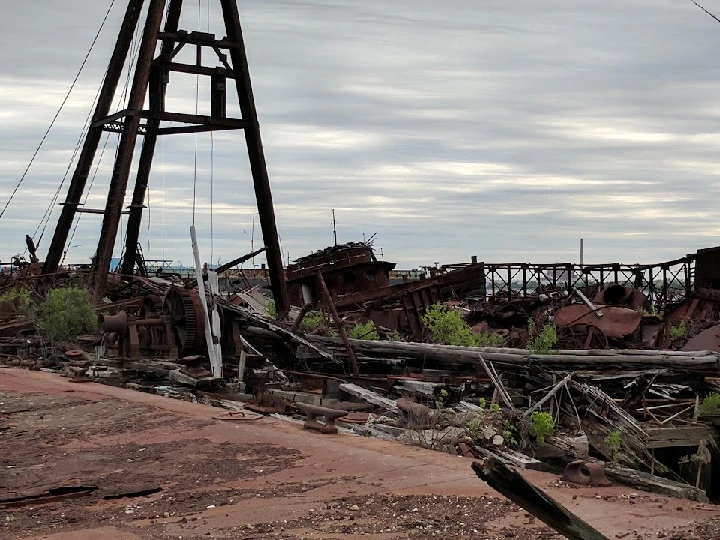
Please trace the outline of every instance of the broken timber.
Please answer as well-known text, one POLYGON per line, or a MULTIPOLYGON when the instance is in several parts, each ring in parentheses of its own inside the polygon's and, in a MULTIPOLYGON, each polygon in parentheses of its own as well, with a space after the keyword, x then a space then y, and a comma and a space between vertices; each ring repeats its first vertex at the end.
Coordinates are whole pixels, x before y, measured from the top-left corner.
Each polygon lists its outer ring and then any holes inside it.
POLYGON ((555 530, 564 535, 570 540, 608 540, 608 538, 584 521, 569 511, 562 505, 537 487, 531 484, 516 471, 510 468, 497 459, 489 457, 482 466, 479 462, 473 462, 472 467, 477 476, 486 482, 491 487, 542 521, 555 530))
POLYGON ((336 308, 326 284, 320 272, 317 272, 316 276, 326 302, 334 320, 338 330, 338 332, 346 348, 347 354, 351 363, 353 374, 355 377, 359 376, 359 369, 356 356, 350 344, 341 319, 336 308))
MULTIPOLYGON (((720 365, 720 354, 712 351, 696 351, 690 352, 672 351, 632 350, 559 350, 547 355, 533 353, 525 349, 479 348, 420 343, 360 340, 350 339, 349 341, 354 351, 366 357, 375 359, 386 358, 394 359, 405 358, 434 362, 439 364, 478 365, 478 353, 499 368, 525 367, 532 363, 539 363, 546 369, 570 371, 595 370, 615 366, 625 369, 667 369, 716 376, 720 365)), ((338 338, 316 336, 307 336, 310 341, 330 347, 342 345, 338 338)))

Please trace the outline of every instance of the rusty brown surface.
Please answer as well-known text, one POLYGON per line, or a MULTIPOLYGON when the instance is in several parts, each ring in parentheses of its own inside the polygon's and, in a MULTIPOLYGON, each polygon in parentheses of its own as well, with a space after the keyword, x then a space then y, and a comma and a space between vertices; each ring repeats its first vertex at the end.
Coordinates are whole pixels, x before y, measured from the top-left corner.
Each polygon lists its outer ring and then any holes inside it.
POLYGON ((701 351, 705 350, 714 351, 720 351, 720 324, 719 324, 705 330, 689 340, 686 345, 682 347, 682 351, 701 351))
POLYGON ((559 309, 555 316, 555 324, 560 327, 568 327, 580 324, 585 324, 597 327, 606 337, 620 339, 634 333, 639 327, 643 317, 642 313, 626 308, 611 306, 595 306, 602 310, 602 317, 598 317, 595 312, 583 304, 575 304, 559 309))

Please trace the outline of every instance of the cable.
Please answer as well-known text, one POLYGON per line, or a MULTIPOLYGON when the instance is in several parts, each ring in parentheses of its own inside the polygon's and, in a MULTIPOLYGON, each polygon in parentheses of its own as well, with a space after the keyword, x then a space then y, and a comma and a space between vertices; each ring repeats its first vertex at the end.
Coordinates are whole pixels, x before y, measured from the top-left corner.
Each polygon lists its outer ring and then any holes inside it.
POLYGON ((72 155, 63 177, 46 210, 37 226, 33 236, 35 242, 36 248, 39 248, 40 244, 53 210, 58 199, 63 186, 66 180, 89 130, 90 125, 94 109, 100 94, 103 82, 101 83, 92 105, 86 119, 72 155), (38 240, 37 238, 38 233, 42 226, 42 231, 38 240))
MULTIPOLYGON (((115 109, 120 110, 122 104, 127 102, 130 83, 130 76, 136 63, 139 52, 139 24, 135 29, 135 33, 131 42, 129 55, 130 59, 122 92, 117 99, 115 109)), ((95 169, 94 173, 82 204, 86 204, 98 173, 99 168, 101 164, 109 141, 110 133, 107 133, 104 145, 97 163, 95 169)), ((63 254, 61 264, 63 264, 71 247, 76 232, 83 215, 82 213, 77 213, 70 239, 66 243, 66 248, 63 254)), ((115 159, 117 158, 118 150, 116 145, 115 155, 115 159)), ((95 105, 91 109, 91 116, 95 105)), ((120 140, 119 133, 116 139, 120 140)), ((102 87, 102 82, 98 94, 102 87)))
POLYGON ((212 130, 210 133, 211 148, 210 155, 210 225, 211 255, 210 260, 212 264, 214 253, 214 235, 213 202, 213 198, 214 189, 213 191, 214 175, 214 138, 212 130))
MULTIPOLYGON (((213 131, 210 131, 211 152, 210 153, 210 228, 211 250, 210 262, 214 261, 214 217, 213 213, 214 191, 214 136, 213 131)), ((207 3, 207 32, 210 33, 210 1, 208 0, 207 3)))
POLYGON ((708 15, 713 18, 716 22, 720 22, 720 19, 716 16, 710 12, 701 5, 694 0, 689 0, 708 15))
POLYGON ((67 102, 86 64, 103 29, 116 0, 112 0, 108 9, 85 57, 65 97, 42 138, 24 172, 0 214, 0 218, 2 218, 28 173, 34 161, 48 136, 56 121, 67 102))
POLYGON ((164 262, 165 259, 165 192, 165 149, 164 136, 161 139, 162 165, 162 191, 161 224, 162 253, 162 258, 164 262))
MULTIPOLYGON (((194 165, 193 188, 192 224, 193 226, 195 225, 196 203, 197 179, 197 164, 198 142, 198 136, 196 132, 194 135, 194 165)), ((198 116, 199 90, 199 74, 196 74, 196 83, 195 106, 195 115, 198 116)), ((201 0, 198 0, 198 29, 201 28, 201 0)))
MULTIPOLYGON (((95 180, 109 141, 110 134, 109 131, 106 135, 105 141, 97 164, 96 165, 92 178, 84 199, 82 205, 85 206, 93 187, 95 180)), ((76 232, 83 214, 78 212, 69 240, 66 243, 66 247, 61 261, 61 265, 63 264, 70 249, 76 232)))

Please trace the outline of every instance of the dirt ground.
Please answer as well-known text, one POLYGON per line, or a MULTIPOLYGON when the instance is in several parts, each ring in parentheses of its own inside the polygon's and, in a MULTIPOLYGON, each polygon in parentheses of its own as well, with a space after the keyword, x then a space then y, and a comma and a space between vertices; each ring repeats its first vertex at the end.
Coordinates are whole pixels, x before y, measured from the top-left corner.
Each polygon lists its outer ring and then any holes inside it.
MULTIPOLYGON (((549 539, 562 538, 492 490, 472 473, 468 459, 377 440, 345 435, 324 435, 301 430, 301 426, 271 418, 227 421, 221 409, 98 384, 74 384, 57 375, 0 367, 0 538, 40 538, 56 540, 171 538, 264 539, 404 539, 408 538, 549 539)), ((551 473, 527 472, 527 477, 610 538, 720 539, 720 507, 667 498, 616 486, 608 488, 579 488, 562 483, 551 473)))

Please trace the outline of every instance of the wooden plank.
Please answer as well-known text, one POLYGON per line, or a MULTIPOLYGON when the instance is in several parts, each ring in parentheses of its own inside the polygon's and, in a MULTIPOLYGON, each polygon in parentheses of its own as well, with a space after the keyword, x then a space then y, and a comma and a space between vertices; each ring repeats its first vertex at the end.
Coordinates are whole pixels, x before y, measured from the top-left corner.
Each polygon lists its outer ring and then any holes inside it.
POLYGON ((482 465, 476 461, 472 465, 474 472, 491 487, 521 507, 570 540, 609 540, 602 534, 593 527, 572 513, 542 490, 530 483, 516 471, 508 467, 499 460, 491 457, 482 465))
POLYGON ((216 351, 213 340, 211 324, 205 291, 205 288, 202 273, 202 267, 196 235, 195 225, 191 225, 190 230, 195 267, 198 291, 202 301, 203 311, 205 319, 205 335, 208 351, 208 357, 210 361, 214 377, 222 378, 222 359, 217 357, 216 351))
POLYGON ((688 446, 699 446, 701 440, 710 438, 713 433, 709 427, 705 425, 696 425, 692 426, 669 427, 649 428, 644 428, 649 438, 647 445, 648 448, 658 448, 688 446))

